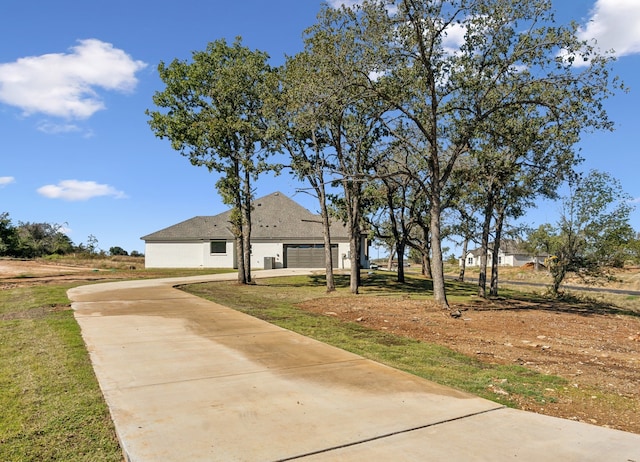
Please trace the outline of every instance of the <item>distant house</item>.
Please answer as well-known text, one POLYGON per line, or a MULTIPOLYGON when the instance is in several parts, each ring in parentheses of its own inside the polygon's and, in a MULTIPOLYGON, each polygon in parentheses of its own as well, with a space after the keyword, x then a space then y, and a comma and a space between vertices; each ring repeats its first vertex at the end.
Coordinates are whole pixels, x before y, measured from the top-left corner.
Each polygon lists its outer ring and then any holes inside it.
MULTIPOLYGON (((324 268, 324 249, 321 216, 312 213, 282 193, 276 192, 253 201, 251 243, 251 264, 253 268, 324 268)), ((230 210, 215 216, 198 216, 141 237, 145 242, 145 266, 149 268, 237 268, 238 255, 234 237, 230 230, 230 210)), ((334 222, 331 226, 331 243, 333 266, 337 268, 350 268, 349 238, 346 226, 334 222)), ((368 242, 363 235, 360 246, 360 262, 363 268, 368 268, 368 242)))
MULTIPOLYGON (((498 265, 503 266, 518 267, 523 266, 529 263, 535 263, 537 258, 539 264, 543 264, 547 254, 534 256, 527 252, 518 241, 512 240, 506 240, 501 243, 498 253, 498 265)), ((464 257, 466 262, 466 267, 480 266, 481 249, 477 248, 468 252, 464 257)), ((487 259, 487 265, 490 266, 493 254, 493 244, 490 244, 487 259)), ((461 266, 462 260, 459 261, 461 266)))

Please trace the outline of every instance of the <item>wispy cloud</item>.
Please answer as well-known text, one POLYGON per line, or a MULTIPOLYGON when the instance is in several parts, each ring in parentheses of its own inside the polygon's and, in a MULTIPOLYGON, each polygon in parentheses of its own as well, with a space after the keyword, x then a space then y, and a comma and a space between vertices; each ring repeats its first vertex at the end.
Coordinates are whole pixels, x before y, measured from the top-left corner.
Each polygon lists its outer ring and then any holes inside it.
POLYGON ((66 133, 79 132, 82 130, 78 125, 66 123, 61 124, 55 123, 48 121, 42 121, 38 123, 37 128, 38 130, 47 134, 57 134, 66 133))
POLYGON ((0 188, 4 187, 9 184, 11 184, 15 182, 15 178, 11 176, 3 176, 1 177, 0 178, 0 188))
POLYGON ((351 7, 362 3, 362 0, 329 0, 328 3, 332 8, 341 8, 342 6, 351 7))
POLYGON ((122 50, 116 48, 111 44, 95 39, 79 40, 78 45, 71 48, 69 53, 55 53, 21 58, 14 62, 0 64, 0 102, 20 108, 27 115, 38 113, 71 119, 84 119, 105 108, 104 103, 98 92, 99 89, 120 92, 130 92, 135 88, 137 81, 135 74, 146 66, 144 62, 135 60, 122 50))
POLYGON ((99 184, 93 181, 64 180, 55 185, 46 185, 38 188, 37 192, 45 197, 55 199, 61 199, 69 201, 83 201, 102 196, 111 196, 118 199, 127 197, 125 193, 116 189, 109 185, 103 184, 99 184))

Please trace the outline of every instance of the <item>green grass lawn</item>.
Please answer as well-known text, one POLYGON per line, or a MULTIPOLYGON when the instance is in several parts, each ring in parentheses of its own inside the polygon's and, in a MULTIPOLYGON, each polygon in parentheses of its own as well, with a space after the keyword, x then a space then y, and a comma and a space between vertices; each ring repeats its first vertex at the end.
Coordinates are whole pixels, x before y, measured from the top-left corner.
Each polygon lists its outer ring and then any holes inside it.
POLYGON ((53 286, 5 290, 0 293, 0 444, 0 461, 122 461, 122 455, 108 411, 97 382, 77 324, 71 311, 65 308, 69 303, 66 297, 67 286, 53 286))

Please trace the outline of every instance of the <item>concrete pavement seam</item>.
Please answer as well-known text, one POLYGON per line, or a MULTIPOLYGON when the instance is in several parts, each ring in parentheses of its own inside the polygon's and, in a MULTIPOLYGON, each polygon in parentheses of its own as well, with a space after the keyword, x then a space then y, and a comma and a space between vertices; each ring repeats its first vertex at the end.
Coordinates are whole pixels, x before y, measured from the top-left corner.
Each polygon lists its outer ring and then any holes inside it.
POLYGON ((500 406, 495 408, 481 411, 453 418, 410 428, 357 441, 323 449, 282 459, 275 460, 272 462, 287 462, 304 459, 304 458, 334 451, 367 443, 374 441, 379 440, 428 428, 481 415, 500 410, 505 409, 505 406, 500 406))

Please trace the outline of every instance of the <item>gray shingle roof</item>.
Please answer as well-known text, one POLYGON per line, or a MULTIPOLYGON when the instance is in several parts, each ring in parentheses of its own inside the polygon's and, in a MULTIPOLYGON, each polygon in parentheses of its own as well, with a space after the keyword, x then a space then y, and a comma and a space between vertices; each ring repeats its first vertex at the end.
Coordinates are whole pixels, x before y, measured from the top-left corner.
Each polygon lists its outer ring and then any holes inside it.
MULTIPOLYGON (((322 241, 322 226, 320 216, 312 213, 285 195, 279 192, 276 192, 253 201, 252 222, 252 230, 251 237, 253 241, 262 240, 272 240, 276 241, 291 240, 297 240, 322 241)), ((178 241, 193 241, 219 239, 229 240, 233 239, 229 224, 230 210, 214 216, 197 216, 161 230, 141 237, 145 242, 178 241)), ((340 223, 333 223, 331 227, 331 241, 348 239, 347 228, 340 223)))

